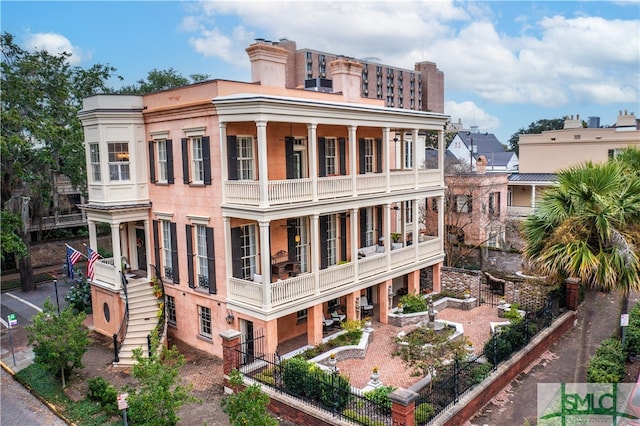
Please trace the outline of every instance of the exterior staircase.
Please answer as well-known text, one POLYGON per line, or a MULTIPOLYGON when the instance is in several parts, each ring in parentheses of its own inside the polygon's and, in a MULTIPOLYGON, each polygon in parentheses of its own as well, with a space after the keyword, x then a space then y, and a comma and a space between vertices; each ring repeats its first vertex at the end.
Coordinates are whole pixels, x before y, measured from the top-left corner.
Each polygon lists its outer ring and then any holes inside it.
POLYGON ((132 367, 135 363, 133 356, 133 348, 142 348, 144 357, 148 356, 148 343, 147 338, 158 324, 159 318, 158 314, 159 310, 158 301, 154 294, 153 289, 149 284, 149 280, 145 279, 135 279, 128 282, 127 288, 129 308, 129 317, 127 329, 124 341, 123 341, 118 354, 119 361, 113 363, 114 367, 125 368, 132 367))

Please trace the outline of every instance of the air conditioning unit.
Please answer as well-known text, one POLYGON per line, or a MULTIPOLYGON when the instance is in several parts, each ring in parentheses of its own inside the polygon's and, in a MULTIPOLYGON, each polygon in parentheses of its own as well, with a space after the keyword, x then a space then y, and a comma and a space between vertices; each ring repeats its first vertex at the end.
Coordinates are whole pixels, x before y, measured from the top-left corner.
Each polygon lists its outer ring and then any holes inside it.
POLYGON ((309 90, 314 91, 326 93, 333 93, 332 80, 320 77, 314 78, 305 80, 305 90, 309 90))

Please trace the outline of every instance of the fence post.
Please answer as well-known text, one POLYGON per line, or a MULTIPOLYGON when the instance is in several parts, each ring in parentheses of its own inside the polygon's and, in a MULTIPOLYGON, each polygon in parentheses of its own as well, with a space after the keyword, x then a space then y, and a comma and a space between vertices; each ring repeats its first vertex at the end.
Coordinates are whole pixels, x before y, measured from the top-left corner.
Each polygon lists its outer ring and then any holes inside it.
POLYGON ((401 388, 393 391, 389 396, 392 402, 392 424, 395 426, 415 426, 415 401, 419 395, 415 392, 401 388))
POLYGON ((578 307, 578 291, 580 280, 579 278, 567 278, 565 280, 567 292, 567 308, 570 310, 576 311, 578 307))
POLYGON ((219 334, 222 339, 223 353, 223 367, 224 389, 225 393, 232 393, 233 391, 229 386, 229 376, 232 370, 239 368, 240 362, 240 353, 237 349, 240 343, 241 334, 238 330, 229 329, 219 334))
POLYGON ((118 349, 118 335, 116 334, 113 335, 114 351, 114 361, 112 362, 116 363, 119 362, 118 349))

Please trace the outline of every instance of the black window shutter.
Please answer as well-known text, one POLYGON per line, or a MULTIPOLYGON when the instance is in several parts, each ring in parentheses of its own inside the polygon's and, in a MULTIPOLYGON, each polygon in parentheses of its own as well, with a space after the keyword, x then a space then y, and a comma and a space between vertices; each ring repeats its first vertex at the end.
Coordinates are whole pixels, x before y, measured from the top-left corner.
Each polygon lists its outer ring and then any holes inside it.
POLYGON ((237 137, 230 134, 227 138, 227 151, 228 173, 228 180, 238 180, 237 148, 237 137))
POLYGON ((153 240, 154 249, 155 263, 161 276, 163 271, 161 263, 160 251, 159 232, 159 221, 153 219, 152 223, 153 231, 153 236, 154 242, 153 240))
POLYGON ((242 237, 242 229, 238 227, 231 229, 231 237, 232 265, 232 273, 233 277, 238 278, 244 278, 242 271, 242 249, 241 245, 242 237))
POLYGON ((294 138, 291 136, 285 136, 285 146, 286 168, 286 179, 294 179, 294 138))
POLYGON ((204 185, 211 185, 211 157, 210 140, 210 136, 202 136, 202 153, 203 157, 204 177, 204 185))
POLYGON ((179 261, 178 257, 177 234, 177 226, 175 222, 170 222, 170 230, 172 261, 173 284, 179 284, 180 280, 179 275, 179 261))
POLYGON ((328 246, 327 242, 328 220, 328 216, 319 216, 319 240, 320 246, 320 269, 326 269, 328 266, 328 246))
POLYGON ((471 213, 472 211, 472 196, 467 196, 468 209, 468 213, 471 213))
POLYGON ((194 288, 195 286, 194 273, 193 250, 193 234, 191 225, 187 224, 185 227, 186 231, 186 242, 187 256, 188 278, 188 283, 189 287, 194 288))
POLYGON ((185 137, 181 139, 182 147, 182 153, 183 175, 183 181, 186 185, 190 183, 189 160, 189 150, 188 141, 185 137))
POLYGON ((377 227, 378 233, 377 237, 379 238, 384 236, 383 231, 383 211, 381 205, 376 208, 377 223, 377 227))
POLYGON ((346 175, 346 142, 345 138, 338 138, 339 150, 339 174, 342 175, 346 175))
POLYGON ((174 166, 173 157, 172 140, 166 140, 166 145, 167 167, 167 184, 174 184, 174 166))
POLYGON ((318 169, 319 177, 326 177, 327 174, 326 169, 326 140, 323 136, 318 139, 318 169))
POLYGON ((359 174, 365 174, 365 139, 360 138, 362 139, 359 139, 359 174))
POLYGON ((297 221, 294 219, 288 219, 287 222, 287 232, 288 260, 296 260, 296 248, 297 242, 296 244, 295 238, 297 234, 297 221))
POLYGON ((359 218, 360 240, 360 246, 361 248, 366 246, 366 232, 367 228, 366 217, 366 210, 367 209, 363 208, 359 210, 359 218))
POLYGON ((382 141, 381 139, 377 139, 375 140, 376 144, 376 172, 378 173, 382 173, 382 141))
POLYGON ((156 183, 155 162, 155 146, 154 141, 150 141, 148 142, 149 150, 149 160, 150 182, 152 183, 156 183))
POLYGON ((211 227, 207 227, 206 230, 207 255, 208 269, 209 291, 210 294, 217 294, 216 277, 215 262, 214 239, 214 229, 211 227))
POLYGON ((346 213, 340 213, 340 240, 341 256, 340 260, 345 260, 348 258, 347 253, 347 228, 346 213))

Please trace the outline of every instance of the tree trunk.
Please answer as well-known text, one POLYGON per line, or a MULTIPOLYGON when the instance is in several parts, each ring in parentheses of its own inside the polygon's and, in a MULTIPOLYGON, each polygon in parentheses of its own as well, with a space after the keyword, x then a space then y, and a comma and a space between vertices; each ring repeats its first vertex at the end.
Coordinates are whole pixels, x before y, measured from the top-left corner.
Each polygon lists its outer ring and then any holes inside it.
POLYGON ((34 291, 36 288, 32 265, 31 256, 29 255, 23 258, 22 258, 17 261, 21 282, 22 291, 27 292, 34 291))

